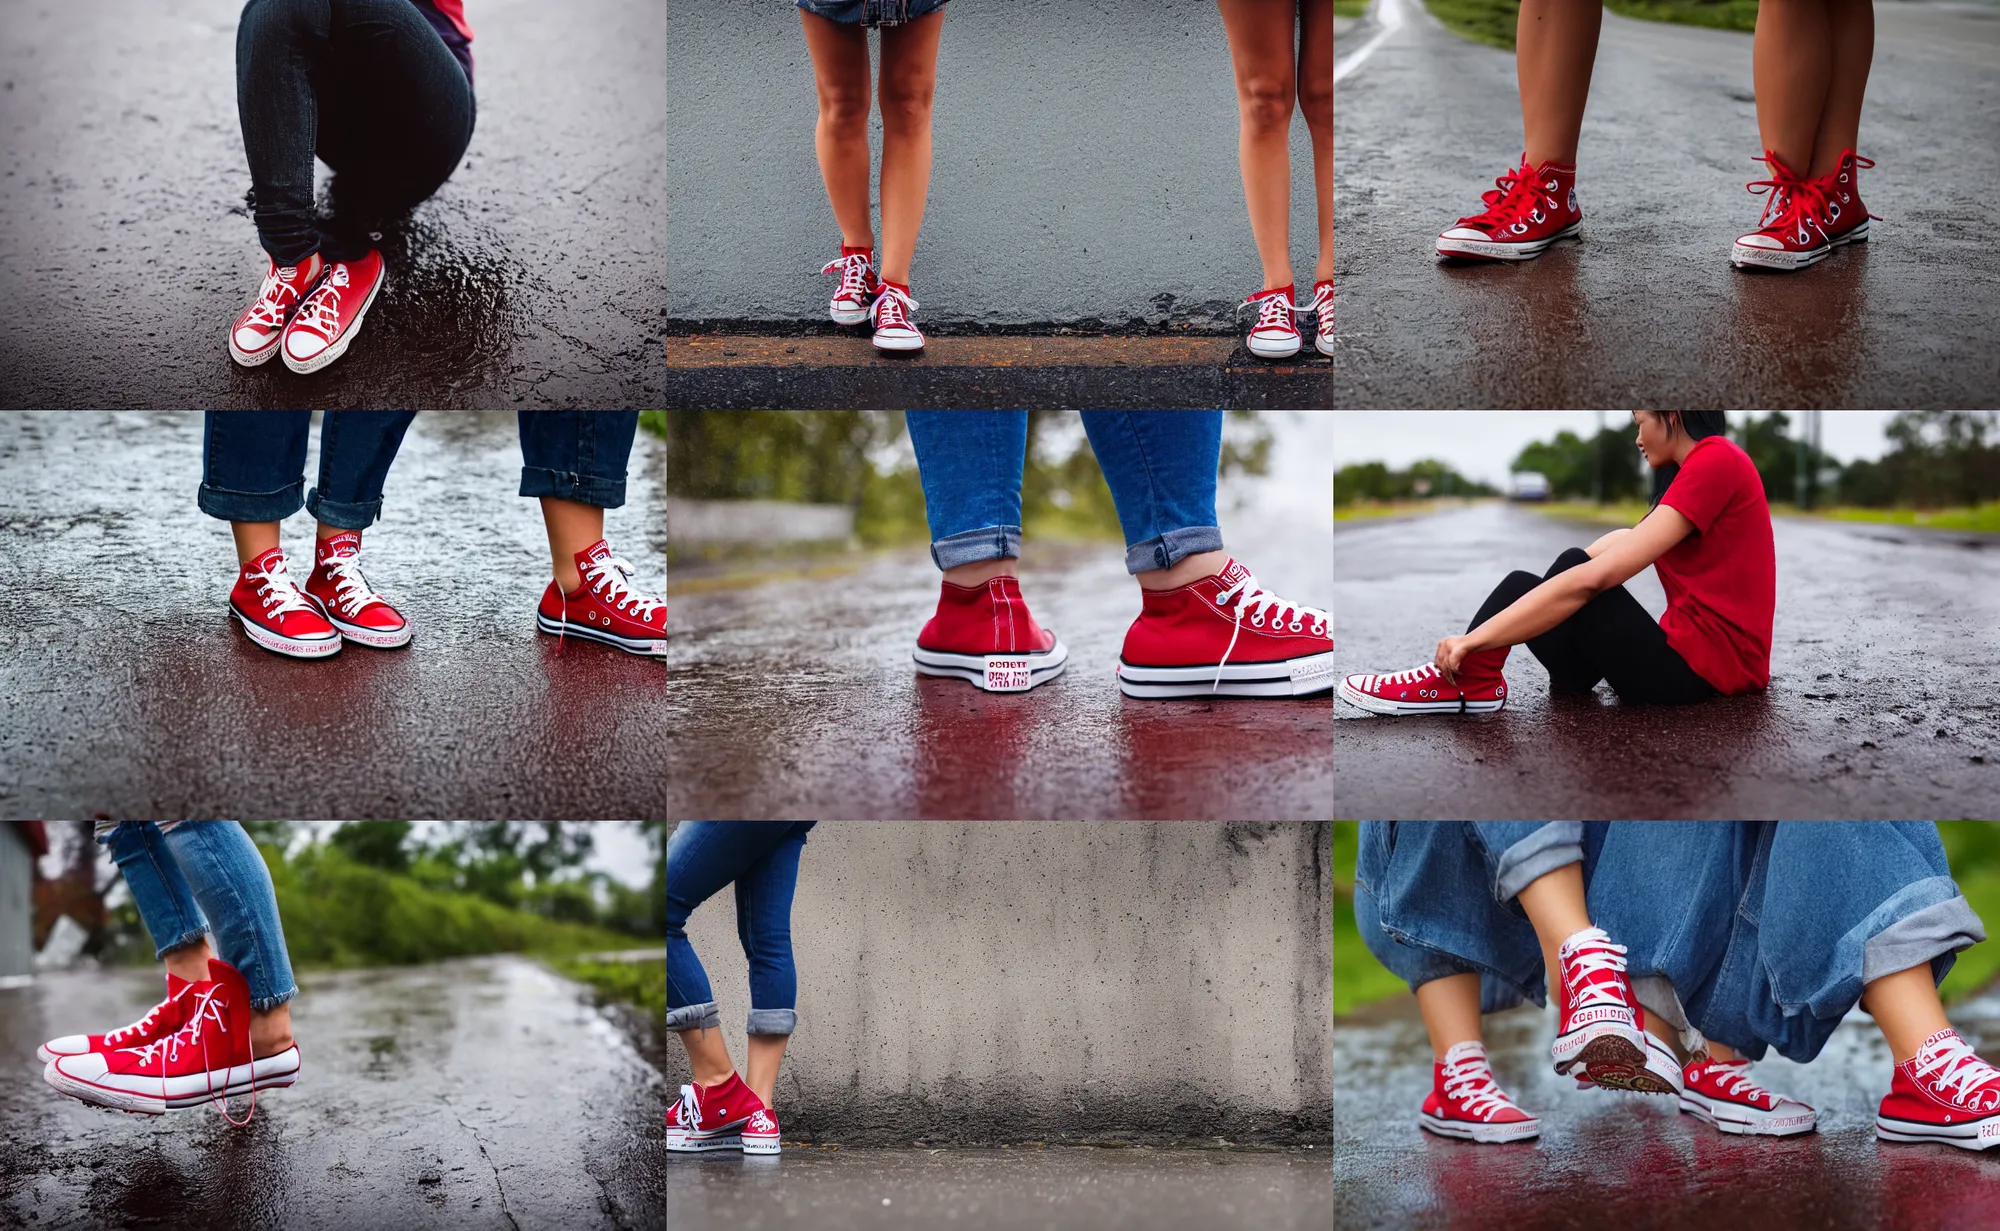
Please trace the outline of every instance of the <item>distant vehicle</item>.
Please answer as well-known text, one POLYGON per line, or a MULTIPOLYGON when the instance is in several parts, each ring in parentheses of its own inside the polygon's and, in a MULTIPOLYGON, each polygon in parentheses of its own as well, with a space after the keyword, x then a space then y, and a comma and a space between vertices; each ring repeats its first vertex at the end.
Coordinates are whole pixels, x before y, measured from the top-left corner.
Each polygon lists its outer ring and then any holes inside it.
POLYGON ((1509 498, 1518 501, 1547 501, 1551 494, 1550 483, 1546 476, 1538 472, 1529 471, 1513 472, 1510 478, 1509 498))

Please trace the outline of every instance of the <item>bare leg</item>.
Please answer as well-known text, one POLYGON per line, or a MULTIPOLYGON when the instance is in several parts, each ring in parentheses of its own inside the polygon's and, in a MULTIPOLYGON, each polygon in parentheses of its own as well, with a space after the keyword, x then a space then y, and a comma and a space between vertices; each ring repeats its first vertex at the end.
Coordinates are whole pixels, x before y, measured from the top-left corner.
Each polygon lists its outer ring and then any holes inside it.
POLYGON ((1333 6, 1331 0, 1302 0, 1298 87, 1299 105, 1311 136, 1318 215, 1319 249, 1314 274, 1315 283, 1333 278, 1333 6))
POLYGON ((604 510, 596 506, 550 497, 541 497, 541 502, 555 578, 565 594, 573 593, 583 584, 574 559, 575 554, 604 537, 604 510))
MULTIPOLYGON (((323 522, 318 522, 316 528, 316 541, 324 542, 338 535, 349 532, 344 528, 329 525, 323 522)), ((361 533, 357 531, 353 533, 361 533)))
POLYGON ((884 280, 908 287, 914 250, 926 205, 932 162, 932 107, 936 81, 936 60, 945 10, 937 10, 912 22, 883 29, 881 77, 879 87, 884 136, 881 188, 883 242, 879 269, 884 280))
POLYGON ((1289 131, 1296 99, 1297 69, 1294 56, 1294 0, 1218 0, 1230 44, 1239 104, 1239 156, 1247 206, 1263 269, 1263 290, 1293 285, 1289 248, 1290 174, 1289 131))
POLYGON ((208 979, 208 962, 216 955, 204 938, 170 951, 164 955, 163 961, 167 971, 180 979, 191 983, 208 979))
POLYGON ((239 566, 247 564, 260 555, 280 545, 279 522, 231 522, 231 531, 239 561, 239 566))
POLYGON ((1141 588, 1149 590, 1164 590, 1175 589, 1221 572, 1229 560, 1228 551, 1211 551, 1191 554, 1167 569, 1147 570, 1134 575, 1141 588))
POLYGON ((260 1058, 284 1051, 294 1045, 289 1002, 268 1010, 251 1012, 250 1039, 253 1057, 260 1058))
POLYGON ((1895 1063, 1899 1065, 1913 1058, 1924 1040, 1939 1031, 1950 1028, 1933 980, 1929 963, 1881 977, 1866 985, 1861 1000, 1862 1006, 1875 1020, 1890 1047, 1895 1063))
POLYGON ((1804 173, 1817 177, 1833 173, 1842 151, 1858 147, 1860 116, 1873 53, 1875 27, 1872 0, 1826 0, 1832 47, 1832 67, 1831 80, 1809 171, 1804 173))
POLYGON ((1551 994, 1554 999, 1561 969, 1559 953, 1562 944, 1569 937, 1592 926, 1587 913, 1581 863, 1572 863, 1541 876, 1519 891, 1517 898, 1534 927, 1543 950, 1551 994))
POLYGON ((1417 987, 1415 992, 1436 1060, 1442 1060, 1451 1047, 1464 1042, 1482 1040, 1480 1005, 1480 979, 1476 973, 1464 973, 1430 981, 1417 987))
MULTIPOLYGON (((1810 175, 1833 74, 1834 44, 1826 0, 1765 0, 1759 7, 1753 46, 1753 77, 1761 142, 1796 174, 1810 175)), ((1855 120, 1858 125, 1859 91, 1855 97, 1855 120)))
POLYGON ((1547 161, 1574 165, 1601 26, 1602 8, 1600 0, 1522 0, 1517 21, 1517 77, 1522 107, 1526 158, 1531 167, 1547 161))
POLYGON ((789 1035, 750 1035, 747 1039, 746 1082, 767 1107, 775 1107, 774 1094, 781 1063, 789 1042, 789 1035))
POLYGON ((729 1056, 719 1026, 679 1031, 679 1037, 689 1057, 695 1083, 704 1086, 713 1086, 725 1083, 735 1071, 729 1056))
POLYGON ((818 106, 815 148, 826 189, 845 246, 873 249, 874 245, 869 192, 870 157, 867 126, 870 103, 869 56, 865 29, 843 24, 801 10, 804 32, 814 69, 818 106))
POLYGON ((1016 576, 1017 559, 1009 558, 973 562, 948 569, 943 572, 943 580, 959 586, 970 587, 980 586, 995 576, 1016 576))

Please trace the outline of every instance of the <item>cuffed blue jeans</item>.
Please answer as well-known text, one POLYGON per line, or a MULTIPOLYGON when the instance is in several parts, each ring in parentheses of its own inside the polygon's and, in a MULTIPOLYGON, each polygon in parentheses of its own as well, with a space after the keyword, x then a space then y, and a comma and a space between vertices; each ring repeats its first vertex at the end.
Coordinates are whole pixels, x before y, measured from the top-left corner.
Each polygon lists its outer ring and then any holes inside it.
POLYGON ((198 508, 210 516, 235 522, 278 522, 305 508, 320 522, 346 530, 366 530, 380 515, 384 482, 415 412, 367 411, 326 411, 322 418, 318 481, 308 494, 304 487, 311 421, 311 411, 205 411, 203 477, 198 493, 198 508))
POLYGON ((622 506, 626 498, 627 469, 639 418, 638 411, 518 411, 519 434, 523 465, 519 495, 532 498, 551 497, 608 509, 622 506))
POLYGON ((269 871, 257 847, 236 821, 182 821, 178 822, 98 822, 97 835, 119 867, 159 957, 213 935, 216 954, 243 974, 250 991, 252 1009, 266 1012, 298 994, 269 871))
POLYGON ((684 925, 694 909, 728 884, 734 882, 739 939, 749 963, 751 1002, 747 1032, 752 1035, 790 1035, 796 1028, 797 977, 791 945, 790 916, 802 848, 815 822, 691 821, 679 823, 667 845, 667 1029, 677 1031, 715 1027, 720 1014, 705 972, 687 936, 684 925))
MULTIPOLYGON (((1222 411, 1083 411, 1082 422, 1116 507, 1127 547, 1126 566, 1132 574, 1171 567, 1187 556, 1224 547, 1215 507, 1223 418, 1222 411)), ((935 563, 940 569, 1020 555, 1023 480, 1029 429, 1028 411, 906 411, 905 417, 919 466, 935 563)))

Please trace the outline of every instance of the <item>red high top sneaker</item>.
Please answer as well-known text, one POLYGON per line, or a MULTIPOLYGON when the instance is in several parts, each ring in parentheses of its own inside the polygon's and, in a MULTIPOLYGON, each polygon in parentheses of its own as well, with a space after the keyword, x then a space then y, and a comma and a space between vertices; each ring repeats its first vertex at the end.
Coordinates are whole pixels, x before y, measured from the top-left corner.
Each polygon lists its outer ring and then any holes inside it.
POLYGON ((1127 631, 1117 671, 1120 688, 1128 696, 1147 698, 1215 696, 1282 697, 1311 696, 1333 688, 1331 616, 1329 611, 1284 599, 1260 586, 1247 568, 1231 558, 1221 572, 1173 590, 1142 590, 1142 612, 1127 631))
POLYGON ((333 261, 284 329, 282 348, 285 365, 295 373, 307 374, 325 367, 341 357, 359 331, 363 320, 385 280, 382 256, 372 249, 360 261, 333 261))
POLYGON ((680 1099, 668 1112, 666 1124, 666 1148, 673 1152, 699 1152, 728 1149, 749 1149, 744 1136, 754 1135, 757 1153, 778 1153, 777 1123, 760 1099, 734 1072, 725 1082, 714 1086, 682 1085, 680 1099), (765 1118, 753 1125, 759 1115, 765 1118))
POLYGON ((340 651, 341 633, 319 613, 290 579, 282 549, 272 548, 243 566, 229 597, 229 607, 253 642, 278 654, 301 658, 322 658, 340 651))
POLYGON ((869 314, 874 326, 873 345, 879 349, 902 352, 920 350, 925 344, 925 338, 914 323, 911 313, 919 306, 912 296, 909 287, 882 280, 876 296, 869 309, 869 314))
POLYGON ((1482 193, 1485 210, 1462 218, 1440 235, 1434 248, 1441 257, 1474 260, 1525 260, 1538 256, 1559 239, 1579 237, 1582 216, 1575 194, 1576 167, 1547 161, 1530 169, 1524 152, 1521 166, 1496 178, 1496 188, 1482 193))
POLYGON ((1816 1111, 1802 1102, 1772 1093, 1749 1078, 1749 1060, 1741 1058, 1733 1061, 1692 1060, 1682 1072, 1684 1086, 1679 1099, 1680 1111, 1693 1115, 1727 1134, 1788 1136, 1812 1131, 1816 1125, 1816 1111))
POLYGON ((1256 306, 1259 316, 1246 337, 1246 347, 1255 356, 1268 359, 1285 358, 1295 355, 1301 347, 1302 336, 1294 319, 1299 310, 1294 303, 1294 285, 1254 292, 1238 307, 1256 306))
POLYGON ((278 354, 282 333, 304 295, 320 277, 323 263, 319 255, 315 254, 299 265, 278 267, 270 260, 266 275, 255 298, 231 326, 228 342, 231 358, 240 365, 248 367, 261 365, 278 354))
POLYGON ((1764 161, 1772 173, 1770 178, 1747 183, 1748 191, 1768 194, 1756 231, 1739 237, 1732 246, 1730 261, 1737 268, 1755 267, 1786 271, 1804 268, 1825 258, 1833 249, 1826 232, 1826 201, 1820 181, 1801 179, 1780 161, 1775 153, 1767 150, 1757 161, 1764 161))
POLYGON ((1447 681, 1433 662, 1392 674, 1360 674, 1347 676, 1338 686, 1338 696, 1353 706, 1381 715, 1461 714, 1495 712, 1503 708, 1508 690, 1500 668, 1506 652, 1485 651, 1467 656, 1455 682, 1447 681))
POLYGON ((1475 1040, 1453 1045, 1442 1060, 1434 1062, 1434 1085, 1420 1112, 1420 1127, 1438 1135, 1486 1143, 1503 1143, 1530 1139, 1539 1135, 1539 1120, 1520 1109, 1494 1079, 1483 1044, 1475 1040))
POLYGON ((1606 1088, 1633 1092, 1681 1095, 1685 1084, 1681 1063, 1671 1048, 1646 1030, 1646 1015, 1643 1007, 1634 1007, 1634 1021, 1642 1035, 1646 1055, 1644 1064, 1636 1068, 1616 1061, 1602 1061, 1588 1067, 1580 1066, 1572 1070, 1579 1089, 1606 1088))
POLYGON ((869 309, 881 286, 874 266, 872 249, 842 245, 840 257, 830 262, 820 270, 822 275, 839 273, 840 283, 830 303, 830 317, 834 322, 845 325, 859 324, 869 319, 869 309))
POLYGON ((1315 316, 1315 349, 1323 355, 1332 356, 1334 331, 1333 284, 1330 279, 1315 283, 1314 298, 1306 310, 1315 316))
POLYGON ((44 1070, 44 1080, 58 1091, 97 1105, 143 1114, 159 1114, 254 1091, 293 1085, 301 1065, 297 1046, 254 1060, 249 1037, 251 1014, 249 989, 242 975, 230 964, 211 958, 208 980, 186 987, 183 1024, 145 1044, 116 1050, 55 1057, 44 1070))
POLYGON ((1852 242, 1865 242, 1869 237, 1871 215, 1858 195, 1858 169, 1871 168, 1876 164, 1849 149, 1844 150, 1835 171, 1817 181, 1826 204, 1824 220, 1826 236, 1831 247, 1836 248, 1852 242))
POLYGON ((1592 926, 1567 938, 1559 950, 1560 976, 1557 981, 1559 1029, 1551 1052, 1557 1074, 1567 1074, 1581 1064, 1602 1084, 1611 1084, 1597 1076, 1600 1068, 1613 1079, 1636 1078, 1647 1063, 1644 1032, 1638 1028, 1638 1008, 1626 976, 1625 947, 1611 943, 1603 930, 1592 926))
POLYGON ((50 1041, 38 1047, 37 1058, 45 1065, 62 1056, 76 1056, 94 1052, 105 1052, 143 1045, 181 1028, 185 1023, 188 999, 184 993, 196 985, 167 972, 167 997, 136 1022, 104 1034, 65 1036, 50 1041))
POLYGON ((553 635, 574 635, 596 640, 638 655, 665 656, 667 610, 663 601, 641 595, 631 588, 632 566, 624 560, 612 557, 607 542, 601 539, 574 556, 582 582, 576 592, 566 595, 553 579, 541 598, 537 615, 538 630, 553 635))
POLYGON ((1913 1058, 1895 1067, 1891 1089, 1878 1107, 1877 1137, 1892 1142, 1938 1142, 1976 1151, 2000 1146, 2000 1070, 1979 1058, 1956 1030, 1946 1029, 1927 1038, 1913 1058))
POLYGON ((305 587, 306 597, 345 638, 374 648, 394 648, 407 645, 412 637, 409 624, 397 610, 368 586, 359 568, 360 534, 347 530, 317 543, 315 568, 305 587))
POLYGON ((1020 692, 1058 676, 1066 669, 1067 649, 1054 634, 1040 627, 1029 612, 1015 577, 1002 575, 972 588, 943 581, 938 609, 919 634, 913 657, 919 674, 961 678, 988 692, 1020 692))

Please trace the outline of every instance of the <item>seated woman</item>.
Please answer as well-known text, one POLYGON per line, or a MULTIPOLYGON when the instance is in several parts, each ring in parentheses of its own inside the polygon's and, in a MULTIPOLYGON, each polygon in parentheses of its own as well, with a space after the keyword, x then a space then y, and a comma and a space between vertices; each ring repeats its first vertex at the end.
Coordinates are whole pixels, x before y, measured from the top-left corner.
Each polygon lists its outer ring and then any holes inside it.
POLYGON ((1660 500, 1636 528, 1612 531, 1586 549, 1570 548, 1541 576, 1518 570, 1503 580, 1475 615, 1466 635, 1444 638, 1431 662, 1397 673, 1347 676, 1337 695, 1358 708, 1385 715, 1488 713, 1502 709, 1509 691, 1502 671, 1511 646, 1525 644, 1548 671, 1553 692, 1587 693, 1606 680, 1624 702, 1683 704, 1768 688, 1776 601, 1775 552, 1770 512, 1759 473, 1747 454, 1727 438, 1724 412, 1634 411, 1639 447, 1649 466, 1670 476, 1660 500), (1623 585, 1649 565, 1655 568, 1668 598, 1668 611, 1657 623, 1623 585))

